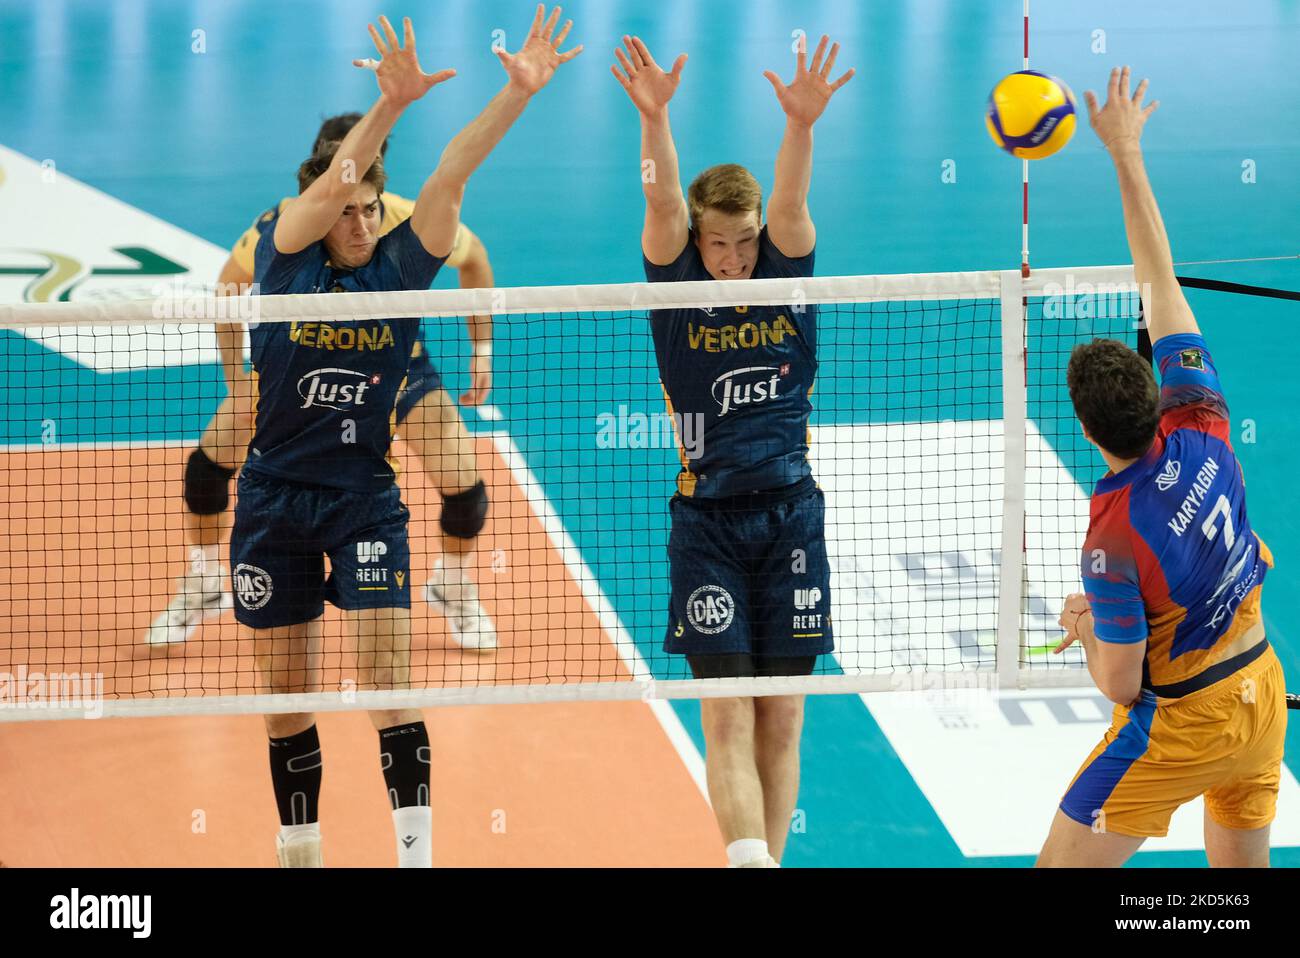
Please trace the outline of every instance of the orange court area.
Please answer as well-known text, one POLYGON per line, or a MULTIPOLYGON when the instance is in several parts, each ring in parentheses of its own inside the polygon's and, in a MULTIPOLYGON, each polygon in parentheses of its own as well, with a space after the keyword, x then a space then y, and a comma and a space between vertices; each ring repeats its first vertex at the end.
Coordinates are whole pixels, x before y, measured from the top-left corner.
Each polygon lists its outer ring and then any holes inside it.
MULTIPOLYGON (((108 449, 61 448, 0 454, 0 479, 10 495, 0 506, 0 625, 0 671, 102 672, 106 700, 249 694, 258 691, 250 644, 241 640, 232 612, 204 623, 185 643, 150 649, 141 638, 184 568, 181 479, 188 446, 156 445, 108 449)), ((708 805, 655 711, 644 701, 440 707, 425 711, 432 746, 435 866, 717 866, 725 857, 708 805)), ((277 819, 260 716, 193 716, 2 722, 0 730, 0 860, 10 866, 273 866, 277 819)), ((402 457, 402 496, 411 510, 413 685, 429 687, 628 680, 627 668, 490 436, 479 436, 477 455, 494 504, 478 555, 480 591, 499 632, 500 649, 487 654, 461 652, 447 637, 444 622, 417 595, 437 555, 437 497, 411 457, 402 457)), ((326 866, 393 866, 396 856, 375 731, 361 713, 320 713, 324 765, 321 817, 326 866)), ((337 610, 327 606, 324 689, 336 688, 353 668, 337 610)))

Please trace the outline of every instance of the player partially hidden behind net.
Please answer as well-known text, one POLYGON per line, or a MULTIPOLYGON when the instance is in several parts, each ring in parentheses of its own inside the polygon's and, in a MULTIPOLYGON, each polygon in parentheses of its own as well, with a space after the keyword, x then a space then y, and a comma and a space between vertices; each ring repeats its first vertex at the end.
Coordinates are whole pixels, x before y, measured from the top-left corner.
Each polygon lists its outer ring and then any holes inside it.
MULTIPOLYGON (((237 620, 250 629, 264 690, 281 693, 318 691, 324 599, 341 608, 358 649, 357 685, 364 690, 408 687, 410 646, 408 517, 389 462, 390 422, 420 324, 418 318, 305 324, 263 323, 249 331, 258 393, 255 431, 240 483, 230 554, 237 620), (332 564, 329 580, 324 577, 324 557, 332 564), (303 392, 321 401, 303 402, 303 392)), ((540 5, 527 41, 518 55, 499 52, 509 83, 449 145, 422 189, 409 220, 379 238, 379 197, 385 184, 379 149, 405 108, 455 71, 426 75, 418 67, 412 23, 405 21, 404 47, 386 19, 369 31, 381 58, 376 71, 381 96, 341 142, 305 162, 299 170, 300 196, 270 223, 256 246, 255 278, 263 294, 427 289, 454 244, 466 182, 557 68, 581 51, 557 52, 570 26, 552 39, 560 8, 544 23, 540 5)), ((276 849, 284 867, 321 865, 318 808, 322 761, 314 714, 267 715, 272 777, 281 823, 276 849)), ((428 733, 417 709, 372 710, 380 741, 383 773, 392 805, 400 866, 431 866, 430 757, 428 733)))
MULTIPOLYGON (((670 406, 684 429, 695 432, 698 458, 684 461, 671 507, 670 547, 671 605, 666 651, 685 655, 696 678, 810 675, 818 655, 831 651, 829 568, 824 537, 824 498, 814 481, 806 454, 811 391, 817 370, 815 309, 740 306, 706 310, 657 310, 650 321, 660 375, 670 406)), ((611 68, 640 113, 646 213, 642 241, 645 270, 649 281, 731 280, 812 275, 816 235, 807 204, 812 162, 812 128, 832 96, 854 73, 829 81, 838 50, 823 37, 808 68, 805 40, 799 42, 796 78, 788 87, 768 71, 787 120, 765 227, 760 186, 744 167, 725 164, 700 173, 684 198, 667 111, 687 57, 679 57, 670 74, 660 69, 641 39, 624 37, 625 50, 615 51, 624 72, 611 68)), ((781 860, 798 791, 803 696, 704 698, 702 712, 709 796, 733 867, 773 867, 781 860)))
POLYGON ((1265 637, 1260 592, 1272 556, 1248 524, 1243 474, 1231 447, 1228 411, 1213 360, 1173 272, 1171 250, 1143 162, 1139 136, 1156 103, 1142 108, 1145 79, 1130 98, 1128 67, 1111 73, 1107 102, 1100 110, 1091 91, 1086 97, 1093 128, 1108 150, 1118 173, 1126 229, 1161 380, 1159 388, 1148 365, 1121 342, 1100 339, 1075 348, 1068 367, 1068 387, 1086 438, 1096 445, 1110 470, 1096 485, 1081 566, 1086 593, 1069 596, 1060 622, 1068 634, 1057 650, 1082 640, 1090 673, 1103 693, 1117 704, 1111 727, 1077 774, 1063 798, 1038 862, 1039 866, 1120 866, 1150 837, 1165 836, 1174 809, 1204 794, 1206 853, 1211 866, 1267 866, 1286 727, 1284 680, 1281 665, 1265 637))
MULTIPOLYGON (((468 566, 475 540, 486 519, 489 498, 476 466, 472 440, 450 399, 422 341, 417 339, 404 387, 397 400, 397 421, 403 437, 441 494, 442 555, 424 591, 425 597, 447 620, 452 640, 465 649, 490 650, 496 646, 495 629, 480 603, 468 566)), ((158 646, 186 641, 201 621, 233 605, 217 552, 228 513, 230 479, 244 461, 252 431, 252 389, 243 366, 243 327, 218 324, 217 335, 228 391, 187 462, 184 473, 185 537, 190 561, 169 603, 146 631, 146 643, 158 646)), ((218 280, 218 294, 236 294, 253 282, 255 248, 262 233, 293 200, 288 198, 260 217, 236 242, 218 280)), ((446 266, 457 270, 462 288, 489 287, 495 282, 485 247, 462 222, 446 266)), ((478 405, 486 399, 491 383, 491 317, 477 316, 468 319, 472 347, 471 388, 460 398, 464 405, 478 405)), ((380 195, 380 224, 376 233, 381 238, 410 217, 414 203, 387 190, 380 195)), ((312 150, 313 155, 345 136, 362 117, 356 113, 333 116, 322 123, 312 150)), ((359 233, 369 228, 359 212, 353 226, 359 233)))

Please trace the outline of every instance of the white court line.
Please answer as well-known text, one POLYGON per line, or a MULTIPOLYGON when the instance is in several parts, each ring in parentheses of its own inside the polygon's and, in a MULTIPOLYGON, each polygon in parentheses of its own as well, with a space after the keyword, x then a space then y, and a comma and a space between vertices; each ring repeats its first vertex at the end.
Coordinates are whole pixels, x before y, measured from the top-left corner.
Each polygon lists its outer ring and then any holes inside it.
MULTIPOLYGON (((509 433, 501 431, 475 434, 489 435, 561 558, 604 630, 610 637, 621 659, 635 680, 653 682, 653 674, 551 503, 509 433)), ((708 795, 703 758, 669 701, 653 698, 647 702, 707 803, 708 795)))

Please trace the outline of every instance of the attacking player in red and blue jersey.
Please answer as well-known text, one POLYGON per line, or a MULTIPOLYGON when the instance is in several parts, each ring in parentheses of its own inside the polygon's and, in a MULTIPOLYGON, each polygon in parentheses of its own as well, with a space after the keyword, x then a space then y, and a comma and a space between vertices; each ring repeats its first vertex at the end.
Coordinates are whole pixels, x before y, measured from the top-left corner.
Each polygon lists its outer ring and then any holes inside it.
POLYGON ((1112 157, 1119 179, 1126 228, 1160 378, 1159 388, 1147 364, 1117 340, 1098 340, 1074 348, 1067 374, 1071 397, 1084 431, 1111 469, 1096 485, 1081 566, 1086 595, 1070 595, 1060 621, 1068 634, 1057 650, 1082 640, 1092 678, 1116 706, 1111 727, 1068 786, 1038 862, 1039 866, 1119 866, 1150 837, 1165 836, 1174 809, 1204 795, 1206 856, 1212 866, 1267 866, 1286 727, 1285 687, 1281 664, 1266 640, 1261 611, 1261 586, 1273 557, 1248 522, 1243 474, 1232 448, 1228 411, 1214 362, 1174 274, 1170 247, 1142 160, 1140 132, 1158 103, 1142 106, 1146 80, 1129 96, 1129 68, 1112 71, 1106 105, 1099 110, 1094 93, 1085 94, 1093 127, 1112 157))

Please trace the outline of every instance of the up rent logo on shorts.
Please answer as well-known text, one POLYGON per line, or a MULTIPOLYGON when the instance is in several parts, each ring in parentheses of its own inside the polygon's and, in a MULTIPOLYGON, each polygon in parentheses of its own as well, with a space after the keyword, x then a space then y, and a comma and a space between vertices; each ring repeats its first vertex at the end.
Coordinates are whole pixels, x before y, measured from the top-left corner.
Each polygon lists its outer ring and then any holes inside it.
POLYGON ((385 543, 381 541, 373 542, 357 542, 357 560, 359 564, 374 563, 380 562, 383 556, 387 554, 388 549, 385 543))
POLYGON ((815 608, 822 598, 822 593, 820 588, 814 587, 810 589, 794 589, 794 603, 797 609, 802 610, 807 610, 815 608))
POLYGON ((716 634, 726 630, 734 619, 735 601, 728 591, 717 585, 706 585, 694 590, 687 602, 687 618, 693 628, 703 634, 716 634))
POLYGON ((264 569, 240 562, 232 572, 232 587, 241 605, 248 610, 256 610, 266 605, 272 594, 272 578, 264 569))
POLYGON ((151 933, 151 895, 82 895, 75 886, 68 895, 56 895, 51 900, 50 926, 54 929, 130 929, 134 938, 148 938, 151 933))

